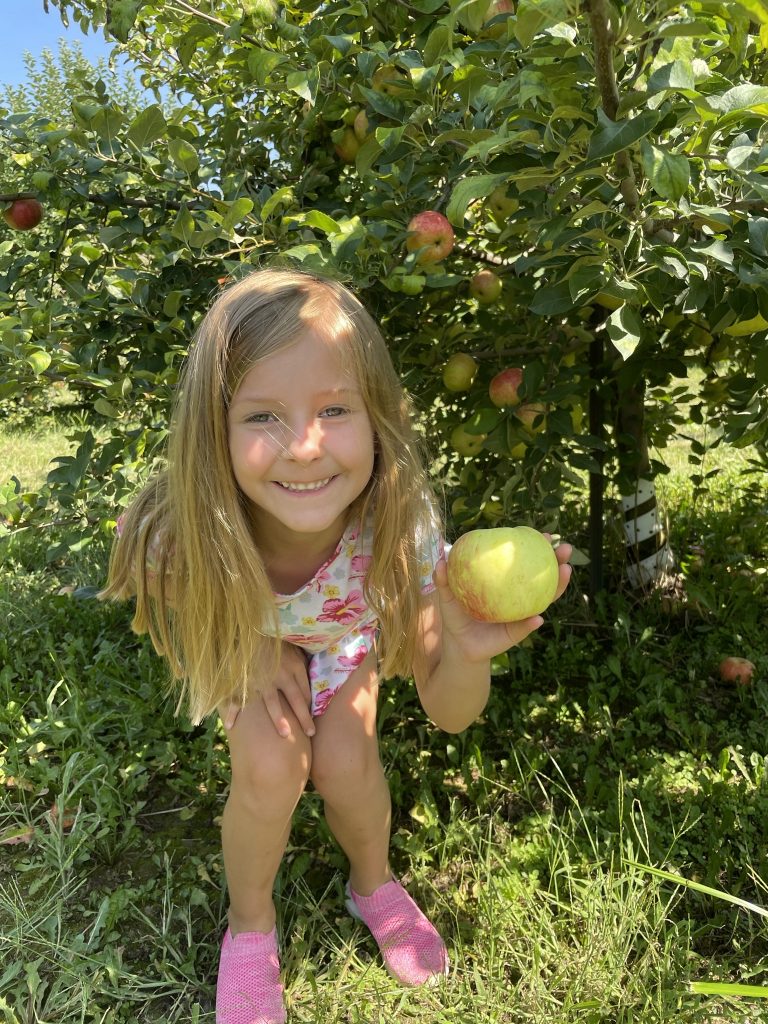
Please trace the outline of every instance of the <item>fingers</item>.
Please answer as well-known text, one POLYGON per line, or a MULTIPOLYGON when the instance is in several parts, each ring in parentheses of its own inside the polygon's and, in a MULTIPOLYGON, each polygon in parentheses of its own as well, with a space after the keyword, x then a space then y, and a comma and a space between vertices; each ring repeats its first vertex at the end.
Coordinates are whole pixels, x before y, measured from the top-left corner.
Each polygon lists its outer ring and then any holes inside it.
POLYGON ((234 701, 230 701, 218 706, 217 710, 225 730, 228 731, 232 729, 241 711, 241 705, 234 701))
POLYGON ((279 698, 279 691, 275 689, 271 689, 261 694, 268 714, 273 723, 278 734, 287 739, 291 734, 291 726, 287 717, 284 712, 282 704, 279 698))
POLYGON ((302 680, 293 679, 282 687, 282 692, 294 713, 303 732, 310 737, 315 735, 315 729, 309 706, 311 695, 308 681, 306 677, 302 680))
POLYGON ((544 623, 543 617, 538 615, 522 620, 504 624, 509 641, 509 646, 515 646, 519 644, 544 623))

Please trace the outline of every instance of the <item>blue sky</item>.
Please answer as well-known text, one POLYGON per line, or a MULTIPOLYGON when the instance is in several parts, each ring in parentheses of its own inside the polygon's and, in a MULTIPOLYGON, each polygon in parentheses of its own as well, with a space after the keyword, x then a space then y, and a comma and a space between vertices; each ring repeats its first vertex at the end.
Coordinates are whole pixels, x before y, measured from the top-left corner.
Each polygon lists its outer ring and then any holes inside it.
POLYGON ((64 38, 71 42, 80 41, 86 57, 92 61, 101 56, 107 57, 113 44, 106 42, 101 31, 86 36, 78 25, 71 22, 68 29, 63 25, 58 9, 49 3, 50 14, 46 14, 43 5, 43 0, 0 0, 0 13, 2 17, 3 46, 0 61, 0 84, 17 85, 25 80, 26 74, 22 55, 28 51, 37 57, 46 48, 56 53, 58 49, 58 39, 64 38))

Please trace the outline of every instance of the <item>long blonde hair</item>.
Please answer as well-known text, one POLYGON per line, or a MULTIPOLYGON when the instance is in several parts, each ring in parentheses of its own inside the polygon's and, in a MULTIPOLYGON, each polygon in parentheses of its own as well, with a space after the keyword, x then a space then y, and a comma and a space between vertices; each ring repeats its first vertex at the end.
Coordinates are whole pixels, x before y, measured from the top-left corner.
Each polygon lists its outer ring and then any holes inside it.
POLYGON ((198 723, 229 697, 242 701, 269 678, 277 666, 279 626, 272 589, 252 532, 248 503, 235 481, 229 454, 227 416, 229 405, 242 379, 258 361, 295 341, 307 328, 322 324, 322 332, 337 339, 348 367, 360 387, 374 433, 376 454, 373 475, 349 514, 373 522, 372 562, 365 582, 365 595, 381 626, 381 674, 385 677, 410 675, 419 657, 420 543, 435 516, 420 441, 413 428, 411 404, 400 383, 381 331, 354 294, 337 281, 294 270, 268 269, 253 272, 218 295, 198 328, 180 379, 172 416, 166 469, 151 479, 130 505, 113 548, 107 585, 100 596, 114 600, 137 597, 132 627, 138 633, 148 632, 157 651, 165 656, 180 691, 177 713, 186 700, 192 721, 198 723))

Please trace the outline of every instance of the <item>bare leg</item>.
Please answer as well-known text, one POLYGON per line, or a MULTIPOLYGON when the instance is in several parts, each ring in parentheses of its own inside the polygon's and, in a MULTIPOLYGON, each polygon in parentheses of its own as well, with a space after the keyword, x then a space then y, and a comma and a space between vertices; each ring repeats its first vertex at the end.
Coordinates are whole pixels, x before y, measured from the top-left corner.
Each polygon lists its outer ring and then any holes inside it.
POLYGON ((325 803, 325 814, 330 828, 350 862, 350 884, 358 894, 368 895, 391 879, 388 858, 391 822, 391 800, 379 755, 376 728, 376 705, 378 690, 374 657, 370 654, 353 673, 333 698, 324 714, 315 719, 316 734, 312 741, 312 781, 325 803))
POLYGON ((292 815, 306 784, 311 762, 310 742, 303 732, 288 705, 284 701, 284 709, 293 727, 292 736, 285 738, 279 736, 260 699, 255 698, 244 707, 228 734, 232 772, 232 783, 222 820, 222 844, 230 904, 229 915, 230 932, 234 936, 241 932, 270 932, 275 923, 273 886, 289 835, 292 815))

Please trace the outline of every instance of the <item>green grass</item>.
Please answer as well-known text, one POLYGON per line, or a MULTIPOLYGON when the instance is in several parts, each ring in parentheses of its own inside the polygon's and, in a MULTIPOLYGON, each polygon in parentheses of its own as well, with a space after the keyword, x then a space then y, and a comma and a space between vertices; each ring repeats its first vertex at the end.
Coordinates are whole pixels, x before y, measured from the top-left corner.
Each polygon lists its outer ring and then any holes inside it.
POLYGON ((42 424, 33 429, 14 427, 0 423, 0 483, 14 476, 20 481, 22 491, 37 491, 44 483, 48 472, 52 469, 51 460, 57 456, 71 454, 72 446, 65 436, 69 428, 65 421, 56 421, 46 416, 42 424))
MULTIPOLYGON (((768 658, 765 652, 768 478, 739 475, 734 458, 713 450, 720 472, 696 492, 682 464, 659 482, 681 564, 682 603, 615 593, 587 610, 581 596, 583 570, 534 643, 500 660, 484 719, 456 737, 427 726, 411 684, 391 683, 382 691, 382 753, 394 800, 392 864, 445 934, 454 969, 440 990, 402 991, 383 971, 370 935, 343 911, 344 860, 325 826, 317 796, 309 792, 300 803, 277 887, 285 980, 292 1021, 542 1024, 681 1024, 758 1021, 766 1003, 729 992, 727 985, 768 985, 768 932, 763 915, 726 902, 718 893, 768 907, 768 658), (718 682, 717 664, 725 653, 744 654, 758 667, 755 686, 735 689, 718 682), (649 874, 637 864, 664 868, 671 877, 649 874)), ((213 1022, 213 984, 226 903, 218 824, 229 782, 224 738, 213 724, 192 728, 172 715, 160 660, 129 629, 130 610, 72 596, 72 588, 102 581, 105 541, 69 557, 46 562, 47 540, 29 532, 4 540, 0 609, 0 840, 21 839, 0 844, 0 1019, 9 1024, 108 1024, 213 1022)), ((13 466, 42 466, 58 439, 42 433, 13 466)))

